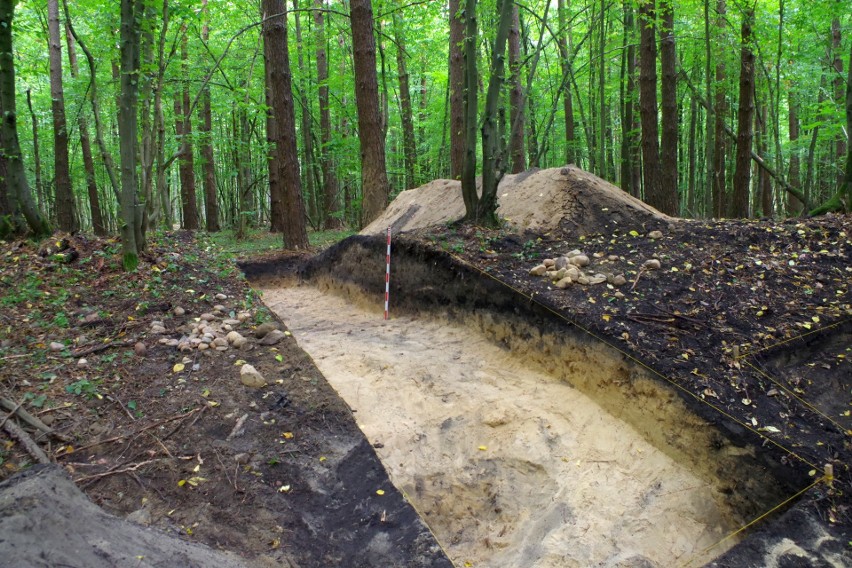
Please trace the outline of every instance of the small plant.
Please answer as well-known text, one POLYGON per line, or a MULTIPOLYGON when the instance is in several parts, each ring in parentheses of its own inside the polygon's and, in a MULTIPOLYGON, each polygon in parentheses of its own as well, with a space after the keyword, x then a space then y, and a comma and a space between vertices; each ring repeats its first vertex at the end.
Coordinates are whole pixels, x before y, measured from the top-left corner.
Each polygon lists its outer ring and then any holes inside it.
POLYGON ((93 383, 85 379, 82 379, 66 386, 66 392, 76 395, 84 395, 87 399, 98 398, 102 398, 97 389, 97 386, 93 383))

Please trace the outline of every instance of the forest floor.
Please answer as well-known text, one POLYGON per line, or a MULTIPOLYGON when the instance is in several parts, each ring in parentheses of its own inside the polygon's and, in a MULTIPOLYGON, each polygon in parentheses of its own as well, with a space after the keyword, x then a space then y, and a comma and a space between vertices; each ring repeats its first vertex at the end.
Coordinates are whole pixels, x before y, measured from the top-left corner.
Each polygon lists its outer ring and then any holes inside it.
MULTIPOLYGON (((152 241, 136 274, 121 271, 118 242, 77 236, 53 239, 38 247, 26 242, 0 243, 0 396, 13 406, 0 412, 0 423, 18 407, 38 417, 53 434, 32 435, 50 459, 63 467, 94 502, 109 512, 215 548, 237 552, 249 565, 371 565, 450 566, 449 561, 388 477, 354 420, 362 420, 338 395, 299 344, 249 286, 239 269, 207 237, 176 233, 152 241)), ((511 310, 530 309, 635 361, 724 438, 702 445, 713 450, 740 448, 772 478, 772 488, 719 484, 736 501, 746 491, 765 492, 741 514, 743 524, 793 496, 785 517, 757 524, 750 535, 770 527, 764 543, 746 541, 716 561, 721 566, 758 565, 771 555, 777 564, 798 560, 817 566, 847 566, 852 548, 852 447, 852 310, 849 217, 833 216, 783 221, 650 222, 578 232, 574 221, 528 233, 443 224, 395 238, 396 268, 408 267, 409 278, 397 278, 391 305, 433 311, 457 305, 462 316, 506 293, 511 310), (556 282, 556 273, 529 274, 545 260, 570 256, 574 248, 588 258, 578 263, 588 284, 556 282)), ((384 237, 353 237, 316 258, 266 254, 243 267, 248 275, 316 278, 363 278, 383 289, 384 237), (363 263, 361 276, 344 257, 358 246, 376 258, 363 263)), ((35 458, 5 432, 0 432, 0 479, 30 468, 35 458)), ((669 439, 679 436, 662 422, 652 426, 669 439)), ((503 334, 498 342, 513 352, 513 334, 503 334)), ((45 533, 45 546, 60 546, 45 533)), ((474 442, 489 448, 499 441, 474 442)))

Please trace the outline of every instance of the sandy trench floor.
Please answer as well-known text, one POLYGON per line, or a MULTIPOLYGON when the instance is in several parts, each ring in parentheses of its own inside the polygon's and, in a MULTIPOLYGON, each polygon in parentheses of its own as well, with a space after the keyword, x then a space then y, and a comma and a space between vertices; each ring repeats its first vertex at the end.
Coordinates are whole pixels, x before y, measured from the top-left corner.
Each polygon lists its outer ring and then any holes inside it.
POLYGON ((456 566, 497 567, 660 567, 701 565, 736 543, 732 539, 708 552, 704 551, 733 529, 730 513, 720 503, 718 491, 642 439, 630 425, 607 413, 582 393, 548 375, 534 370, 472 329, 446 320, 396 315, 384 322, 380 305, 371 310, 308 285, 277 288, 261 288, 265 303, 279 315, 331 384, 356 413, 356 420, 384 463, 392 479, 424 517, 456 566))

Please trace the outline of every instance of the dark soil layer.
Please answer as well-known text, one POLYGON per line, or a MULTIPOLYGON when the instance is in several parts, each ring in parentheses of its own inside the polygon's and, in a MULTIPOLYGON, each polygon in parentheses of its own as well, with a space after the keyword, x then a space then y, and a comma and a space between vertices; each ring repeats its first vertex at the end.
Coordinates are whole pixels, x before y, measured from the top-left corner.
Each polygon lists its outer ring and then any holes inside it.
MULTIPOLYGON (((849 216, 829 216, 811 220, 733 222, 674 222, 659 239, 648 238, 643 227, 623 227, 613 234, 573 236, 569 231, 540 235, 518 235, 457 225, 436 227, 403 235, 395 240, 391 279, 391 309, 449 310, 460 316, 483 311, 526 322, 540 333, 586 333, 591 341, 603 341, 646 367, 706 423, 720 449, 729 444, 746 449, 739 470, 720 460, 718 474, 731 482, 731 492, 746 521, 759 518, 745 541, 715 562, 716 566, 766 565, 770 556, 785 565, 827 566, 852 564, 852 486, 849 472, 852 398, 852 309, 849 216), (528 271, 543 259, 556 257, 578 248, 592 258, 592 269, 625 274, 628 283, 620 287, 573 285, 561 291, 549 279, 530 276, 528 271), (662 262, 659 270, 643 268, 643 262, 654 257, 662 262), (755 479, 764 471, 771 481, 755 479)), ((306 278, 330 279, 336 287, 351 285, 380 295, 384 288, 384 237, 352 237, 307 264, 301 275, 306 278)), ((249 278, 276 273, 275 266, 244 265, 249 278)), ((677 439, 677 430, 662 435, 677 439)))
MULTIPOLYGON (((274 320, 232 263, 210 253, 190 235, 180 233, 150 244, 137 272, 128 274, 120 269, 119 243, 78 237, 60 238, 38 249, 27 243, 2 243, 0 253, 0 396, 49 423, 53 436, 31 434, 50 459, 61 465, 90 499, 108 511, 194 542, 237 553, 248 566, 451 566, 442 551, 416 513, 389 481, 384 468, 354 422, 353 415, 289 335, 273 346, 261 345, 252 332, 258 324, 274 320), (182 352, 159 341, 185 337, 203 314, 214 314, 217 322, 244 312, 249 318, 234 327, 249 340, 242 349, 182 352), (269 385, 259 390, 242 385, 239 370, 246 361, 263 374, 269 385), (166 331, 157 333, 151 323, 161 322, 166 331)), ((75 532, 82 517, 67 515, 39 524, 36 541, 15 530, 3 531, 2 541, 18 551, 16 566, 39 565, 40 554, 67 545, 62 535, 75 532)), ((0 429, 0 480, 28 469, 35 459, 0 429)), ((5 422, 10 409, 0 409, 0 422, 5 422)), ((147 554, 140 540, 138 555, 147 554)), ((193 565, 212 565, 199 559, 193 565)))

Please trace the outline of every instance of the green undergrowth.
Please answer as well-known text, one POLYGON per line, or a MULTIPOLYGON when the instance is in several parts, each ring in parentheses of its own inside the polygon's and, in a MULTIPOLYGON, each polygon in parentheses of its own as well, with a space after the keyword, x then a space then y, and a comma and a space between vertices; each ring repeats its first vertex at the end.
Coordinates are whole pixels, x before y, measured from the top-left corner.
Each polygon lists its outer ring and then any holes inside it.
MULTIPOLYGON (((235 230, 226 230, 208 235, 209 240, 228 255, 240 257, 247 257, 282 250, 282 235, 267 231, 254 229, 249 231, 244 239, 237 239, 235 230)), ((324 249, 341 240, 355 234, 355 230, 330 230, 328 231, 310 231, 308 234, 310 245, 316 249, 324 249)))

